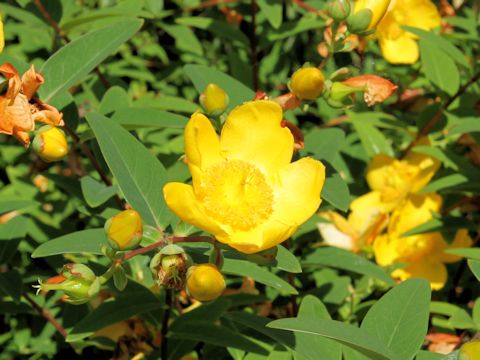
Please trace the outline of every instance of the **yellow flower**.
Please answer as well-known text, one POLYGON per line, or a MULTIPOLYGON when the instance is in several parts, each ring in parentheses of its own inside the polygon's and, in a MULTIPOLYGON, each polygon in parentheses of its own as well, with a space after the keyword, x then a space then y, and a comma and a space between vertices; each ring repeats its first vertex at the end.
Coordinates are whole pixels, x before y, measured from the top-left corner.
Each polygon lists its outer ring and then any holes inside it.
MULTIPOLYGON (((411 152, 402 160, 398 160, 386 155, 381 154, 375 156, 369 165, 367 171, 366 179, 370 188, 374 191, 380 192, 381 200, 384 205, 387 212, 394 208, 410 193, 416 193, 426 186, 440 166, 440 161, 433 157, 415 152, 411 152)), ((427 141, 423 140, 423 145, 427 141)))
POLYGON ((331 246, 335 246, 356 252, 361 250, 366 245, 371 245, 376 237, 386 226, 389 216, 385 213, 384 206, 381 202, 379 192, 371 192, 354 200, 350 206, 351 211, 347 219, 335 212, 331 211, 318 213, 320 217, 329 220, 329 223, 321 222, 317 224, 318 229, 325 243, 331 246))
POLYGON ((32 144, 33 148, 40 158, 47 162, 59 161, 65 157, 68 153, 68 144, 65 135, 63 131, 53 126, 47 125, 40 129, 32 144))
POLYGON ((323 74, 318 68, 314 67, 305 67, 307 68, 302 68, 294 72, 292 76, 290 85, 292 93, 298 98, 302 100, 314 100, 319 97, 322 93, 324 86, 325 78, 323 74))
POLYGON ((219 139, 210 121, 203 114, 195 113, 185 128, 185 149, 187 161, 192 177, 193 186, 180 183, 167 183, 163 190, 166 202, 170 209, 184 221, 212 234, 220 241, 244 253, 255 253, 273 247, 290 237, 300 225, 314 214, 321 202, 320 194, 325 178, 325 168, 320 162, 310 158, 306 158, 290 163, 294 148, 294 138, 288 128, 282 126, 282 109, 276 102, 262 100, 249 102, 235 108, 229 115, 224 125, 219 139))
POLYGON ((370 30, 374 28, 381 21, 385 14, 390 4, 390 0, 355 0, 353 12, 353 15, 366 14, 368 19, 368 26, 361 30, 370 30))
POLYGON ((418 38, 413 34, 402 29, 401 26, 405 25, 420 28, 427 31, 439 26, 441 20, 440 15, 434 3, 429 0, 393 0, 386 14, 377 27, 377 35, 383 56, 388 62, 395 64, 413 64, 419 59, 419 47, 416 40, 418 38))
POLYGON ((143 230, 142 220, 140 214, 136 211, 132 209, 125 210, 114 216, 107 221, 104 226, 105 231, 110 244, 115 250, 124 250, 136 247, 142 238, 143 230))
POLYGON ((217 298, 222 294, 225 289, 225 281, 223 276, 214 264, 201 264, 199 265, 195 265, 189 268, 187 276, 187 281, 186 288, 189 295, 202 302, 215 300, 217 298))
POLYGON ((229 102, 229 98, 225 91, 220 87, 215 84, 211 83, 206 86, 204 91, 200 97, 200 102, 202 106, 208 114, 218 115, 222 113, 227 107, 229 102))
POLYGON ((478 340, 474 340, 464 344, 460 349, 459 356, 459 360, 479 360, 480 358, 479 356, 480 352, 480 341, 478 340))
POLYGON ((452 244, 448 244, 439 232, 427 233, 403 237, 404 233, 432 219, 432 212, 440 212, 442 200, 438 193, 428 194, 411 194, 404 203, 393 212, 388 228, 387 234, 378 236, 374 243, 374 252, 377 263, 383 266, 391 265, 397 263, 407 263, 406 267, 394 270, 391 276, 402 281, 414 277, 422 277, 430 281, 432 289, 436 290, 440 289, 445 285, 447 278, 447 270, 445 264, 458 261, 460 257, 443 253, 446 249, 450 248, 471 246, 472 240, 464 228, 458 231, 452 244))

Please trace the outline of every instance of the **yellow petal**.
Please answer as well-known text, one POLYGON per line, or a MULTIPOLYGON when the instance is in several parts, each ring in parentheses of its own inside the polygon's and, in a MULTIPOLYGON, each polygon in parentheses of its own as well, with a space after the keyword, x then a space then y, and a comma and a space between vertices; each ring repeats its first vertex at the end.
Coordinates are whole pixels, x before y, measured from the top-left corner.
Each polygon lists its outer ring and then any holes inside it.
POLYGON ((369 164, 367 170, 366 179, 369 186, 372 190, 376 190, 380 191, 387 185, 388 177, 388 170, 396 160, 392 157, 384 154, 380 154, 375 156, 369 164))
POLYGON ((419 28, 426 30, 430 30, 441 25, 441 18, 436 6, 432 1, 428 0, 403 0, 401 1, 397 1, 399 7, 402 11, 405 16, 401 17, 403 18, 402 25, 406 25, 419 28))
POLYGON ((220 152, 220 144, 219 139, 209 119, 204 115, 200 113, 194 113, 190 119, 185 129, 185 151, 188 163, 190 168, 194 167, 200 170, 204 170, 221 159, 220 152))
POLYGON ((163 189, 164 197, 167 205, 180 219, 189 224, 193 225, 214 235, 223 233, 222 228, 212 219, 206 215, 201 205, 196 198, 192 186, 181 183, 172 182, 166 184, 163 189))
POLYGON ((425 261, 419 261, 409 265, 405 268, 395 270, 392 274, 393 277, 401 280, 402 281, 406 280, 410 278, 423 278, 427 279, 430 283, 432 290, 438 290, 443 288, 447 280, 448 275, 445 265, 440 262, 434 261, 425 261))
POLYGON ((278 179, 273 179, 275 183, 274 188, 275 193, 273 218, 290 226, 296 227, 300 225, 310 218, 317 210, 321 202, 320 195, 322 189, 325 181, 325 167, 321 162, 308 157, 306 157, 290 164, 281 171, 278 179))
POLYGON ((355 231, 360 234, 370 227, 383 212, 384 214, 384 206, 381 200, 381 193, 377 191, 373 191, 359 197, 353 201, 350 205, 351 212, 348 218, 349 222, 355 231))
POLYGON ((345 218, 339 214, 332 211, 328 211, 319 213, 319 216, 329 220, 329 223, 323 222, 317 223, 317 227, 322 237, 325 244, 353 251, 357 250, 356 247, 355 241, 357 237, 357 233, 352 228, 345 218))
POLYGON ((229 234, 222 234, 216 237, 219 241, 228 245, 245 254, 252 254, 274 247, 287 239, 294 233, 297 228, 292 226, 287 225, 274 219, 271 219, 258 227, 248 231, 236 231, 229 234))
MULTIPOLYGON (((448 247, 449 249, 460 248, 467 248, 472 246, 473 241, 469 235, 467 228, 458 230, 452 243, 448 247)), ((462 257, 446 253, 442 253, 440 256, 440 261, 447 263, 452 263, 458 261, 462 259, 462 257)))
POLYGON ((418 61, 419 55, 419 48, 417 42, 410 36, 404 31, 399 37, 395 38, 388 38, 383 36, 379 36, 380 42, 380 46, 382 53, 383 57, 389 62, 393 64, 412 64, 418 61))
POLYGON ((232 159, 237 159, 255 163, 267 172, 271 172, 276 171, 289 164, 292 157, 294 146, 294 139, 289 129, 281 124, 283 115, 281 107, 273 101, 260 100, 248 102, 238 107, 231 111, 223 127, 221 135, 221 154, 227 158, 232 159))
MULTIPOLYGON (((411 191, 413 192, 417 192, 427 185, 431 179, 433 177, 440 167, 441 163, 439 160, 431 156, 411 151, 406 155, 405 159, 409 164, 417 168, 418 172, 415 176, 411 185, 412 186, 411 191)), ((429 145, 429 141, 427 140, 418 145, 429 145)))
POLYGON ((399 255, 397 251, 397 247, 395 241, 396 240, 391 241, 388 235, 381 235, 376 238, 373 247, 376 263, 382 266, 390 265, 397 261, 399 255))

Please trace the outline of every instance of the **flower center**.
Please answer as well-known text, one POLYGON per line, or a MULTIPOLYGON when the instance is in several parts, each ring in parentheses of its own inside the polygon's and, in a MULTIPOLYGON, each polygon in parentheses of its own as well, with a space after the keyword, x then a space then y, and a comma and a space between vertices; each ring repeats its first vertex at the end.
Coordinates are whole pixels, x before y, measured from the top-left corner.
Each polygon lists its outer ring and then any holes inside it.
POLYGON ((273 192, 264 175, 257 167, 249 163, 239 160, 226 160, 208 168, 205 172, 199 189, 197 195, 203 204, 207 214, 223 224, 228 225, 235 229, 246 231, 267 220, 273 211, 273 192))

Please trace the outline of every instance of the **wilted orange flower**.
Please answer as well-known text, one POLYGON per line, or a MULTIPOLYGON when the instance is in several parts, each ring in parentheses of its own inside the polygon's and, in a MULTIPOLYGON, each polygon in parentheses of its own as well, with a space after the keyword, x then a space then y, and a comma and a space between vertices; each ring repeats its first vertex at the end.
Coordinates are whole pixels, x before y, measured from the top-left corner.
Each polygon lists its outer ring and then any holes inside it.
POLYGON ((29 132, 35 130, 35 122, 40 122, 51 125, 60 126, 65 125, 62 119, 63 115, 56 108, 45 103, 33 97, 38 88, 44 83, 44 79, 42 75, 36 72, 33 65, 30 68, 21 78, 15 68, 10 63, 6 63, 0 66, 0 73, 8 79, 8 88, 5 94, 0 96, 0 133, 16 136, 27 147, 30 143, 29 132))
POLYGON ((357 88, 364 91, 364 99, 368 106, 372 106, 376 104, 384 101, 394 93, 398 87, 390 81, 384 78, 378 76, 372 75, 363 75, 359 76, 352 77, 342 82, 343 84, 353 88, 357 88))

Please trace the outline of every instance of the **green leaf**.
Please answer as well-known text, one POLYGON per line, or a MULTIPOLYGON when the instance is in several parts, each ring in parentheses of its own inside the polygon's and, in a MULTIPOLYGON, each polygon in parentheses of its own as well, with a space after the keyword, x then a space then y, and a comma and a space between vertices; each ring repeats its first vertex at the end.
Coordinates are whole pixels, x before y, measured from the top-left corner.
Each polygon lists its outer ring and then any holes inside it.
POLYGON ((118 190, 117 186, 111 186, 109 187, 102 183, 96 180, 89 176, 85 176, 80 180, 82 192, 86 202, 91 207, 98 207, 104 203, 116 194, 118 190))
POLYGON ((128 94, 124 88, 118 86, 114 86, 109 88, 102 98, 98 111, 103 115, 106 115, 119 109, 124 108, 129 105, 130 99, 128 94))
POLYGON ((278 250, 276 258, 274 261, 274 266, 282 270, 292 273, 301 273, 302 271, 301 265, 296 256, 283 246, 280 245, 276 247, 278 250))
POLYGON ((139 30, 143 23, 141 20, 131 20, 127 21, 122 21, 82 36, 64 46, 49 58, 42 66, 41 71, 46 81, 39 90, 40 97, 43 101, 48 102, 58 94, 80 81, 92 70, 139 30))
POLYGON ((231 347, 250 352, 267 355, 269 353, 263 348, 247 338, 239 332, 235 332, 224 326, 211 323, 206 321, 196 320, 192 320, 187 324, 183 324, 174 328, 169 331, 168 337, 174 339, 182 339, 199 341, 222 347, 231 347))
POLYGON ((148 224, 163 228, 169 223, 170 217, 164 201, 162 190, 166 180, 166 172, 162 164, 130 133, 112 120, 103 116, 94 113, 86 115, 87 121, 94 132, 103 155, 122 192, 132 208, 139 212, 144 222, 148 224))
POLYGON ((361 325, 361 329, 365 329, 369 332, 389 348, 397 360, 411 360, 420 349, 428 330, 429 310, 431 291, 428 281, 421 279, 410 279, 396 286, 378 300, 370 309, 366 315, 361 325))
POLYGON ((354 114, 350 113, 349 116, 354 127, 368 156, 372 157, 378 154, 384 154, 392 156, 393 152, 391 145, 384 135, 374 126, 366 122, 361 121, 356 119, 354 114))
POLYGON ((113 277, 113 281, 115 286, 119 291, 123 291, 126 287, 128 283, 128 279, 126 275, 125 268, 124 270, 123 266, 119 266, 114 270, 113 277))
POLYGON ((68 342, 75 342, 93 334, 94 332, 107 326, 129 318, 132 316, 139 315, 154 310, 161 309, 163 305, 161 301, 148 290, 143 290, 125 294, 112 300, 108 300, 104 302, 76 324, 69 334, 66 340, 68 342))
POLYGON ((450 136, 467 133, 478 132, 480 132, 480 121, 478 121, 478 118, 474 117, 469 117, 465 118, 462 118, 449 129, 447 135, 450 136))
POLYGON ((0 264, 8 263, 13 256, 16 252, 19 244, 22 239, 24 239, 27 233, 27 228, 29 221, 29 219, 23 216, 17 216, 10 220, 6 223, 0 225, 0 264))
POLYGON ((265 285, 273 287, 283 294, 287 295, 298 294, 297 290, 284 280, 264 268, 257 265, 246 260, 226 259, 222 268, 222 273, 253 278, 256 281, 265 285))
POLYGON ((420 350, 415 358, 415 360, 442 360, 444 357, 444 355, 438 353, 434 353, 429 351, 421 350, 421 352, 420 350))
POLYGON ((17 303, 19 303, 21 297, 23 284, 21 276, 19 272, 15 270, 11 270, 11 271, 0 273, 0 291, 6 295, 11 296, 13 300, 17 303))
MULTIPOLYGON (((322 360, 340 360, 342 357, 342 352, 341 345, 330 339, 310 334, 300 333, 295 333, 295 349, 300 353, 299 360, 318 360, 318 354, 322 354, 322 360)), ((326 320, 331 320, 330 314, 324 304, 317 298, 311 295, 307 295, 303 299, 300 306, 297 318, 301 321, 304 319, 314 319, 318 318, 326 320)))
POLYGON ((349 271, 372 277, 383 281, 387 284, 391 286, 395 284, 389 275, 381 268, 375 264, 360 256, 342 249, 333 247, 321 247, 323 248, 316 249, 310 254, 308 255, 302 263, 305 266, 326 266, 349 271))
POLYGON ((258 0, 258 5, 260 9, 268 21, 274 29, 278 29, 282 23, 282 3, 276 0, 258 0))
POLYGON ((460 76, 457 68, 451 57, 446 54, 434 44, 426 40, 421 38, 419 42, 422 66, 422 69, 428 79, 440 89, 450 95, 453 95, 459 89, 460 83, 460 76))
POLYGON ((325 200, 332 205, 342 211, 347 211, 349 207, 350 203, 350 194, 348 186, 342 178, 339 173, 333 171, 330 166, 327 170, 327 175, 321 194, 321 198, 325 200))
POLYGON ((312 29, 319 29, 325 24, 324 20, 313 18, 304 17, 299 20, 285 23, 278 29, 274 29, 273 31, 268 31, 265 39, 263 39, 262 44, 263 46, 263 42, 268 43, 270 42, 284 39, 312 29))
POLYGON ((314 154, 316 159, 332 162, 338 154, 340 150, 345 144, 345 134, 343 130, 336 128, 329 128, 327 129, 314 129, 306 134, 304 141, 305 145, 304 151, 314 154))
POLYGON ((454 231, 458 229, 465 228, 475 230, 476 228, 476 224, 462 217, 454 216, 447 216, 439 217, 439 215, 435 215, 432 219, 400 235, 404 237, 425 233, 440 231, 446 231, 450 230, 454 231))
POLYGON ((181 24, 190 26, 204 30, 208 30, 213 34, 219 37, 236 42, 238 42, 243 45, 248 45, 249 41, 245 34, 244 34, 236 28, 226 22, 205 17, 179 17, 175 20, 177 24, 181 24))
POLYGON ((35 201, 25 200, 7 200, 5 201, 0 201, 0 214, 3 214, 11 211, 18 210, 23 210, 32 207, 38 206, 40 204, 39 203, 35 201))
MULTIPOLYGON (((480 260, 469 259, 468 258, 467 263, 470 269, 477 279, 479 282, 480 280, 480 260)), ((479 326, 480 328, 480 323, 479 326)))
POLYGON ((415 146, 412 150, 413 152, 423 154, 429 155, 436 158, 442 162, 445 167, 450 168, 454 170, 458 170, 458 165, 454 160, 449 157, 447 153, 438 148, 431 146, 415 146))
POLYGON ((118 123, 128 129, 133 129, 146 127, 157 128, 184 128, 188 121, 188 118, 180 115, 152 108, 140 108, 133 107, 129 108, 122 108, 116 111, 112 116, 112 120, 118 123))
POLYGON ((464 66, 465 68, 470 69, 471 66, 468 62, 464 54, 450 41, 430 31, 426 31, 422 29, 409 26, 402 26, 404 29, 417 35, 422 39, 434 45, 443 51, 447 55, 460 65, 464 66))
POLYGON ((214 83, 222 88, 229 96, 230 101, 228 109, 230 109, 247 101, 253 100, 256 93, 237 80, 224 73, 209 67, 201 65, 185 65, 184 70, 185 74, 190 78, 199 94, 201 94, 209 83, 214 83))
POLYGON ((480 261, 480 248, 452 248, 448 249, 445 249, 444 252, 454 255, 465 257, 471 259, 480 261))
POLYGON ((385 346, 374 337, 367 332, 352 325, 333 320, 329 320, 317 318, 310 319, 288 318, 270 322, 267 326, 272 328, 288 330, 296 332, 318 335, 327 338, 332 339, 346 346, 350 347, 367 356, 372 360, 390 360, 395 358, 385 346))
POLYGON ((48 241, 40 245, 32 254, 32 258, 37 258, 68 253, 88 253, 102 255, 101 247, 107 244, 106 236, 104 229, 89 229, 68 234, 48 241))
POLYGON ((195 54, 203 57, 204 53, 202 45, 198 39, 195 34, 188 26, 184 25, 168 25, 162 24, 162 28, 171 36, 175 39, 175 44, 177 49, 185 52, 189 52, 195 54))

